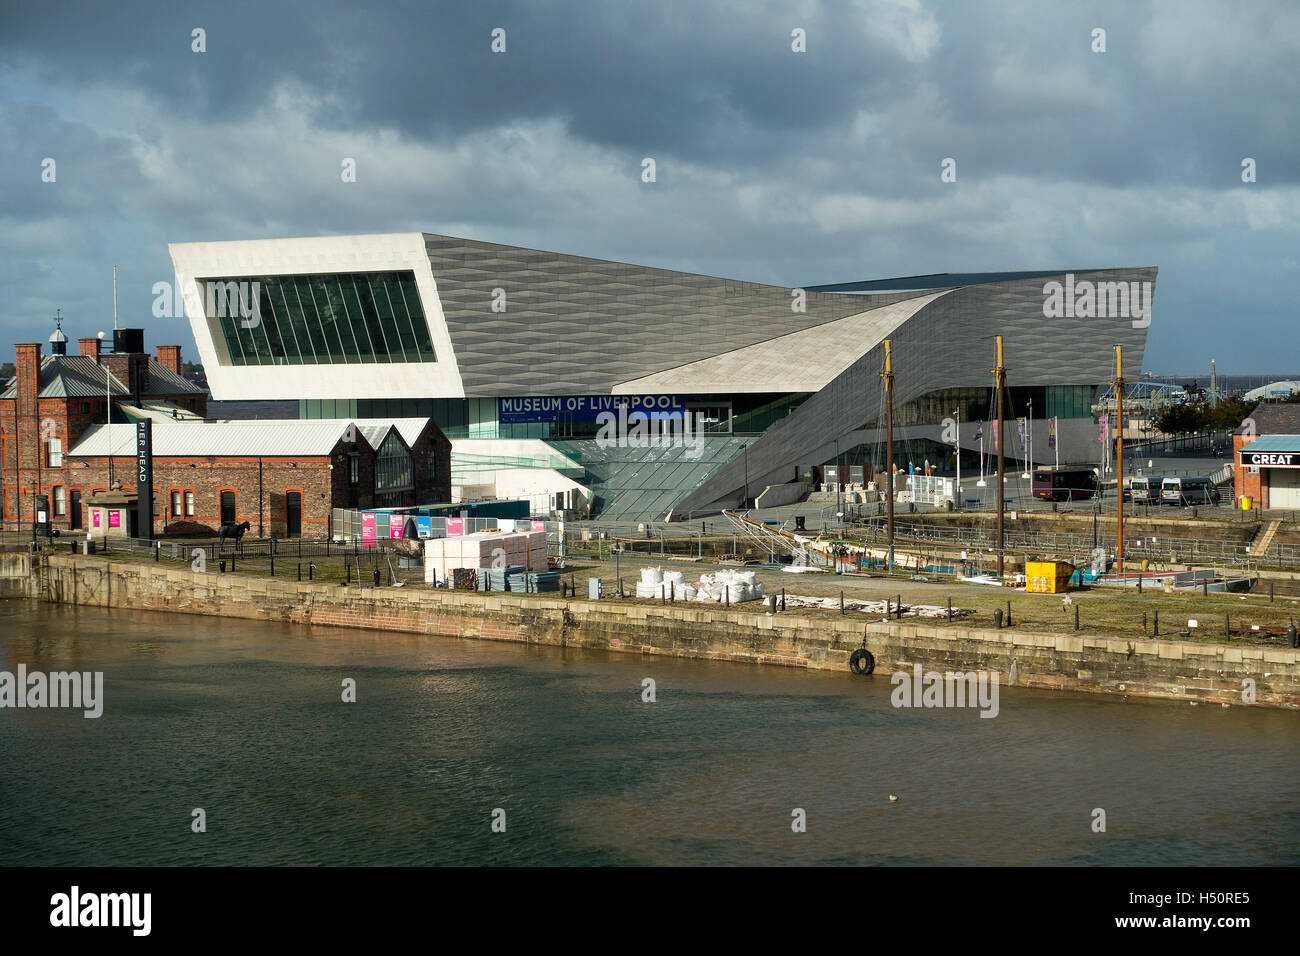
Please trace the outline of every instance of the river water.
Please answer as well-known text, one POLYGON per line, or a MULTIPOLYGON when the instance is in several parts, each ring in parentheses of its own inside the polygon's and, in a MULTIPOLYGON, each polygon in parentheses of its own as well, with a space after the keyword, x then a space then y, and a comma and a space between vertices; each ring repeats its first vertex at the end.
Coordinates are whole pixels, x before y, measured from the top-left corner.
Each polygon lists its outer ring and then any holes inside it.
POLYGON ((0 864, 1006 864, 1241 865, 1300 864, 1300 713, 1241 706, 1229 708, 1001 688, 999 716, 981 719, 975 709, 895 709, 888 674, 869 677, 327 628, 0 601, 0 671, 103 671, 105 711, 97 720, 68 709, 0 709, 0 864), (356 703, 341 701, 344 678, 356 681, 356 703), (206 812, 206 833, 192 832, 193 809, 206 812), (806 833, 791 830, 795 807, 806 813, 806 833), (1095 808, 1106 811, 1106 832, 1092 832, 1095 808), (655 680, 656 701, 641 700, 645 677, 655 680), (491 830, 495 808, 505 810, 505 832, 491 830))

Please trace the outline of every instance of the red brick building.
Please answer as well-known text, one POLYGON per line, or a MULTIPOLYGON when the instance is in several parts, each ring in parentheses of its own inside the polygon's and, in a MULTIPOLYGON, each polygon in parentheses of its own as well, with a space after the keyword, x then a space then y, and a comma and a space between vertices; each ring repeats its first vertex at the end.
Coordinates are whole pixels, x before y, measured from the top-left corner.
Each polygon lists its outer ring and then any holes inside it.
POLYGON ((1284 508, 1300 509, 1300 404, 1284 403, 1261 403, 1234 433, 1234 493, 1239 506, 1242 496, 1251 496, 1254 509, 1284 508))
MULTIPOLYGON (((55 527, 71 530, 80 526, 80 499, 90 488, 68 480, 65 464, 67 451, 91 429, 107 422, 111 402, 114 423, 128 421, 126 408, 136 409, 138 414, 174 414, 202 418, 206 413, 207 393, 181 377, 181 346, 159 345, 157 360, 143 352, 143 336, 136 330, 117 330, 119 351, 103 352, 100 338, 80 338, 78 356, 66 355, 67 338, 59 329, 50 338, 52 355, 43 356, 41 343, 20 343, 15 346, 16 376, 0 387, 0 520, 6 530, 31 529, 36 495, 47 495, 55 527)), ((131 468, 129 460, 120 475, 130 478, 131 468)))
POLYGON ((0 467, 3 471, 3 522, 5 530, 31 530, 38 495, 47 496, 53 527, 63 533, 87 529, 82 499, 117 486, 135 491, 135 426, 132 419, 153 419, 154 536, 178 522, 195 522, 216 529, 221 523, 248 521, 252 535, 325 537, 333 508, 397 507, 451 500, 450 443, 432 419, 205 422, 206 394, 180 377, 180 346, 160 346, 157 362, 142 352, 100 354, 98 339, 83 339, 81 356, 42 356, 39 343, 17 345, 17 375, 0 396, 0 467), (112 425, 106 424, 107 392, 113 397, 112 425))
MULTIPOLYGON (((155 422, 152 432, 155 535, 178 522, 194 522, 216 529, 222 524, 247 521, 256 537, 326 537, 333 508, 399 507, 450 500, 450 443, 430 418, 387 421, 338 419, 204 422, 155 422)), ((135 425, 116 425, 90 430, 66 455, 67 479, 90 492, 106 488, 111 457, 114 474, 129 491, 134 465, 135 425)))

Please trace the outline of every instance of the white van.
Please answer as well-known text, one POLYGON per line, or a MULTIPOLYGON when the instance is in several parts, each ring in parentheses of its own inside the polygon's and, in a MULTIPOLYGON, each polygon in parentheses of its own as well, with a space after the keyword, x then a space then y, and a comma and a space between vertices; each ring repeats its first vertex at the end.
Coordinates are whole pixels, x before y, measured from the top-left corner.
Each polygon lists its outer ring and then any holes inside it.
POLYGON ((1161 499, 1162 495, 1164 478, 1159 476, 1141 476, 1125 480, 1129 487, 1129 500, 1140 503, 1158 503, 1161 499))
POLYGON ((1161 491, 1161 499, 1164 504, 1183 506, 1189 505, 1216 504, 1220 496, 1208 477, 1168 477, 1164 479, 1161 491))

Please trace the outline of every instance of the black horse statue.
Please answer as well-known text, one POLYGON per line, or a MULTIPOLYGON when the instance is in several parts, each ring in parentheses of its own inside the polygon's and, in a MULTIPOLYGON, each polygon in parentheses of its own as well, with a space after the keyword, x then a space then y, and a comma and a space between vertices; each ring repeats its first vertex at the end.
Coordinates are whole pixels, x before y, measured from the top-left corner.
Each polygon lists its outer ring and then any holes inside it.
POLYGON ((227 538, 234 538, 236 551, 242 554, 242 538, 251 526, 250 522, 245 521, 240 523, 226 523, 221 526, 219 532, 219 550, 224 550, 224 544, 227 538))

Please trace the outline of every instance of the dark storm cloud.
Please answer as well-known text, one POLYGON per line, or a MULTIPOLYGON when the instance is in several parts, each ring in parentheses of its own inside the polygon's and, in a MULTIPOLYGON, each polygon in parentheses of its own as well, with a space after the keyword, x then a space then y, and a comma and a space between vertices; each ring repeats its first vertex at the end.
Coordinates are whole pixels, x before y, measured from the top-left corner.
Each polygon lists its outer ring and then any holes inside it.
POLYGON ((0 16, 0 280, 8 297, 0 324, 10 342, 55 308, 101 320, 110 262, 122 262, 123 311, 147 316, 152 282, 171 277, 166 242, 419 229, 789 285, 935 270, 1161 265, 1150 355, 1200 356, 1196 345, 1243 296, 1211 278, 1226 273, 1251 279, 1249 314, 1271 323, 1290 306, 1279 275, 1296 275, 1295 230, 1300 17, 1285 3, 1113 2, 1078 7, 1017 0, 971 3, 547 2, 361 4, 325 0, 288 6, 263 3, 6 5, 0 16), (46 155, 59 160, 58 188, 39 182, 39 164, 46 155), (1239 163, 1248 155, 1260 163, 1260 183, 1242 184, 1239 163), (340 158, 357 159, 358 182, 340 186, 340 158), (956 158, 960 182, 940 184, 939 162, 956 158), (658 161, 658 183, 640 183, 641 158, 658 161), (494 27, 507 30, 507 54, 489 51, 494 27), (1107 29, 1107 53, 1089 50, 1094 26, 1107 29), (790 31, 806 29, 808 53, 792 54, 790 31), (190 51, 194 27, 206 30, 207 53, 190 51), (1163 332, 1161 314, 1180 323, 1163 332))

